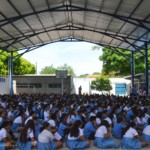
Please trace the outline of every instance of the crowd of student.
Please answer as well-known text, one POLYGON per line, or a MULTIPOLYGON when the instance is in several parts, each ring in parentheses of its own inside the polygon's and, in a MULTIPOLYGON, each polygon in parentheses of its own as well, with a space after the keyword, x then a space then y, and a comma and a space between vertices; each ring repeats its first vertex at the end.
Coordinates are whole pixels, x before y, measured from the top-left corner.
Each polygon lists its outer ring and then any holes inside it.
POLYGON ((149 144, 150 144, 150 101, 146 100, 143 98, 108 95, 107 96, 103 95, 61 95, 52 93, 48 95, 44 94, 30 95, 14 95, 12 98, 8 95, 0 95, 0 147, 4 149, 11 148, 16 145, 22 150, 29 150, 33 147, 43 150, 54 150, 61 147, 65 144, 70 150, 77 149, 84 149, 89 148, 92 140, 94 141, 94 145, 99 148, 116 148, 120 147, 123 149, 139 149, 149 144), (115 138, 121 141, 119 144, 114 140, 115 138))

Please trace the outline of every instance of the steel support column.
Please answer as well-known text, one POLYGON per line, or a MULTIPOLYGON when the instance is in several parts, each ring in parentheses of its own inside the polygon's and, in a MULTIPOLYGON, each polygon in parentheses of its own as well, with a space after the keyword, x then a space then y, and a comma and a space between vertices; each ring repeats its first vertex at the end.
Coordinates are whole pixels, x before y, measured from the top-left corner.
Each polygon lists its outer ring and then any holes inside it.
POLYGON ((10 83, 10 96, 14 95, 13 94, 13 52, 11 52, 11 54, 9 64, 9 69, 10 83))
POLYGON ((147 42, 145 42, 145 83, 146 93, 148 96, 149 83, 148 70, 148 51, 147 42))
POLYGON ((132 74, 131 79, 131 86, 133 89, 134 85, 134 76, 135 72, 134 65, 135 61, 134 63, 134 51, 132 51, 131 54, 131 76, 132 74))

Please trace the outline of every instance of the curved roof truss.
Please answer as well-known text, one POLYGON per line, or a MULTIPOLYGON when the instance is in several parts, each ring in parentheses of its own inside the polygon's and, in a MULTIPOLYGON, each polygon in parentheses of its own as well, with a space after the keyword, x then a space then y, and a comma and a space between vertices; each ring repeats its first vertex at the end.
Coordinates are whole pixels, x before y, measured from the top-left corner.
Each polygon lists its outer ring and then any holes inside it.
POLYGON ((13 0, 0 0, 0 49, 11 51, 26 49, 28 51, 53 42, 59 41, 63 41, 67 40, 72 41, 76 40, 79 41, 86 41, 90 42, 95 43, 102 46, 108 46, 136 51, 140 51, 146 41, 148 44, 150 41, 150 0, 54 0, 13 0))

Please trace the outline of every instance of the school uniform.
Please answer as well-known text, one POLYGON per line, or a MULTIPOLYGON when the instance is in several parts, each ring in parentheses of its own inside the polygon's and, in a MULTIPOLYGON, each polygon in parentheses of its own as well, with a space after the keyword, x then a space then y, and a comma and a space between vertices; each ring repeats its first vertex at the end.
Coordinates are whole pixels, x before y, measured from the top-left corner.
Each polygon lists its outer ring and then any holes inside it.
POLYGON ((108 132, 106 127, 105 126, 101 126, 96 130, 94 143, 96 147, 101 148, 118 148, 118 144, 111 138, 105 138, 105 134, 109 133, 108 132))
POLYGON ((146 142, 150 143, 150 125, 147 125, 144 129, 142 135, 142 136, 146 142))
POLYGON ((67 126, 63 123, 60 123, 58 130, 58 132, 60 135, 60 136, 64 137, 65 135, 65 130, 67 126))
POLYGON ((86 139, 94 139, 94 135, 96 130, 95 126, 93 125, 91 121, 90 121, 86 123, 84 127, 84 135, 86 139))
POLYGON ((38 139, 38 149, 45 150, 56 150, 56 142, 53 141, 54 137, 52 133, 49 131, 45 129, 39 134, 38 139))
POLYGON ((20 139, 18 142, 18 147, 22 150, 31 150, 32 145, 31 140, 31 138, 34 138, 34 134, 32 129, 29 128, 27 132, 27 137, 28 141, 26 143, 20 142, 20 139))
POLYGON ((118 139, 122 139, 121 138, 122 129, 123 129, 127 126, 120 123, 115 122, 114 125, 114 126, 112 130, 113 136, 118 139))
POLYGON ((18 116, 13 122, 13 123, 11 128, 14 133, 18 133, 18 128, 22 125, 23 121, 23 120, 22 116, 18 116))
POLYGON ((82 149, 83 150, 88 147, 88 142, 86 141, 82 141, 81 142, 80 137, 84 135, 83 132, 83 130, 79 128, 79 133, 78 137, 71 137, 69 133, 68 138, 66 142, 66 146, 71 150, 78 149, 78 150, 82 149))
POLYGON ((5 150, 5 145, 3 141, 4 140, 2 139, 7 137, 7 132, 5 128, 2 128, 0 131, 0 150, 5 150))
POLYGON ((142 145, 140 140, 133 138, 136 136, 138 136, 138 133, 134 128, 130 127, 129 129, 125 134, 125 136, 124 134, 121 142, 121 144, 123 149, 133 149, 133 150, 137 149, 141 149, 142 145))

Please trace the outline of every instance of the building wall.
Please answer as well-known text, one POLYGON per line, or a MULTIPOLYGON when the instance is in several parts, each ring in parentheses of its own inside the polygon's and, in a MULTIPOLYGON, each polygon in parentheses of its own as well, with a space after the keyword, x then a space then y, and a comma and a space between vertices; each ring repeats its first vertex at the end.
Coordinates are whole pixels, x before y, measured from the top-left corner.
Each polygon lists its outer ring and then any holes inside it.
POLYGON ((9 79, 8 78, 0 77, 0 94, 9 94, 9 79))
MULTIPOLYGON (((90 87, 92 81, 96 79, 94 78, 74 78, 73 81, 73 86, 74 84, 73 88, 72 93, 78 94, 78 89, 80 85, 82 88, 82 94, 102 94, 102 92, 94 90, 93 91, 90 87)), ((121 78, 110 78, 110 80, 112 87, 112 91, 111 89, 110 94, 112 94, 116 95, 115 86, 117 84, 126 84, 126 94, 124 95, 129 95, 130 93, 130 86, 131 82, 132 81, 121 78)))
MULTIPOLYGON (((45 94, 54 93, 61 93, 62 91, 62 79, 59 79, 54 76, 42 75, 36 76, 38 75, 33 76, 27 75, 25 76, 15 76, 13 77, 16 82, 16 90, 17 94, 24 93, 32 94, 33 93, 40 93, 42 94, 47 93, 45 94)), ((66 90, 67 93, 70 93, 71 85, 71 76, 67 76, 67 78, 63 79, 63 86, 66 90)))

